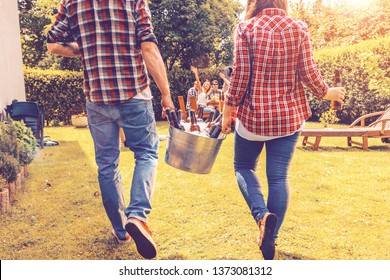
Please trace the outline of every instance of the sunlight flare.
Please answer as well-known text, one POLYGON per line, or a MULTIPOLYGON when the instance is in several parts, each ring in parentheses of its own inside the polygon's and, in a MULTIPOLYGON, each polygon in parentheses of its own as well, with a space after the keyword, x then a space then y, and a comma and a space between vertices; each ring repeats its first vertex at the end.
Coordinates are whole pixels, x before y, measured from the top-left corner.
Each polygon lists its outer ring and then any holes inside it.
POLYGON ((367 5, 372 4, 373 0, 346 0, 347 3, 352 6, 356 7, 369 6, 367 5))

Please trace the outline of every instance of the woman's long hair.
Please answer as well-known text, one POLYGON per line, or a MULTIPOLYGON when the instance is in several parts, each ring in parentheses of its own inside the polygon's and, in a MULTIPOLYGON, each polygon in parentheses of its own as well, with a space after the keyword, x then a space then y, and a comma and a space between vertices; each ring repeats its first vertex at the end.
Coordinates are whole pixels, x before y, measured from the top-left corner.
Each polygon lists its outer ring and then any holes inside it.
POLYGON ((284 10, 287 14, 287 0, 248 0, 247 2, 246 11, 245 15, 244 20, 250 19, 250 18, 254 17, 263 10, 269 8, 276 8, 284 10))
POLYGON ((203 90, 206 94, 207 96, 211 93, 212 89, 210 80, 206 79, 202 86, 203 90), (205 84, 208 83, 209 85, 209 86, 206 90, 205 84))

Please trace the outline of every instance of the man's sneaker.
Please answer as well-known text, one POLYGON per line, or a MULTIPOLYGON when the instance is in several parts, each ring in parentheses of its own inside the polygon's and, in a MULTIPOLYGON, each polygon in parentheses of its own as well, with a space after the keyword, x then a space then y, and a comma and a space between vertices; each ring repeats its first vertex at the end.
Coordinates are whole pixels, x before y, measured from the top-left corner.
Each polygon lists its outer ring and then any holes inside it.
POLYGON ((117 235, 116 231, 113 228, 112 233, 112 234, 116 239, 119 244, 123 244, 127 243, 131 241, 131 237, 127 232, 126 237, 125 239, 120 239, 117 235))
POLYGON ((273 237, 277 221, 277 217, 275 214, 271 213, 266 213, 263 218, 259 221, 259 225, 260 235, 258 240, 258 244, 261 251, 265 260, 273 260, 275 255, 275 246, 274 237, 273 237))
POLYGON ((145 222, 143 222, 135 218, 129 218, 126 223, 125 227, 127 231, 133 239, 136 245, 138 251, 140 255, 147 259, 155 258, 157 253, 156 249, 156 245, 154 241, 151 236, 151 232, 145 222))

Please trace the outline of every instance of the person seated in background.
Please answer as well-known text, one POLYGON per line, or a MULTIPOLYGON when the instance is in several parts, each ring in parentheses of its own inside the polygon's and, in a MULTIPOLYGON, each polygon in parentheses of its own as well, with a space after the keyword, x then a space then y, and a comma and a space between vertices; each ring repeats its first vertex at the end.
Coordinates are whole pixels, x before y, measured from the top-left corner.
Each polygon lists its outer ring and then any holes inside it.
POLYGON ((217 113, 213 106, 210 106, 205 89, 207 90, 207 83, 209 84, 208 87, 210 87, 210 81, 206 80, 202 88, 198 73, 197 67, 191 66, 191 71, 194 73, 196 80, 193 87, 188 90, 186 106, 187 109, 191 109, 190 98, 192 96, 196 96, 197 104, 199 106, 203 107, 203 112, 206 113, 210 113, 212 112, 215 116, 215 117, 219 115, 219 111, 217 113))
POLYGON ((215 112, 215 117, 217 117, 220 113, 219 107, 222 94, 221 90, 219 89, 218 88, 218 81, 214 79, 212 83, 211 84, 209 80, 206 80, 203 84, 203 90, 206 94, 207 102, 207 108, 213 108, 215 112))
POLYGON ((218 80, 213 80, 211 84, 211 90, 209 94, 209 98, 210 100, 214 100, 217 104, 218 106, 219 101, 223 101, 224 99, 224 98, 222 94, 222 90, 220 89, 219 88, 219 84, 218 80))
POLYGON ((201 88, 201 87, 197 81, 195 81, 193 87, 192 87, 188 90, 187 95, 186 107, 187 109, 191 109, 190 97, 193 96, 195 96, 197 101, 199 97, 199 94, 202 92, 198 89, 201 88))

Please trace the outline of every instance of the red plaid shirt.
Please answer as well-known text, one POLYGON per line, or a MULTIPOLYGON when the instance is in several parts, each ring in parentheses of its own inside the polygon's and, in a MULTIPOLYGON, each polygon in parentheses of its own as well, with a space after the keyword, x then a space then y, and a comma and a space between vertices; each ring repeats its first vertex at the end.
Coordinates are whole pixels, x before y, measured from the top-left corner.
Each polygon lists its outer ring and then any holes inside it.
POLYGON ((56 20, 48 34, 47 43, 76 41, 79 45, 84 67, 84 90, 87 97, 90 101, 99 104, 117 104, 125 102, 148 87, 149 80, 140 49, 140 42, 151 41, 157 43, 153 30, 150 11, 147 4, 147 0, 123 1, 115 0, 62 0, 56 20))
POLYGON ((321 98, 327 93, 328 88, 315 64, 312 53, 311 43, 307 26, 303 23, 287 16, 283 10, 277 9, 265 9, 255 17, 240 23, 235 32, 235 51, 234 70, 231 77, 231 84, 228 91, 226 103, 231 106, 238 106, 237 116, 247 130, 257 135, 272 136, 282 136, 292 134, 300 128, 305 119, 312 115, 303 88, 302 81, 316 97, 321 98), (253 64, 250 92, 241 103, 250 74, 250 58, 253 64))

